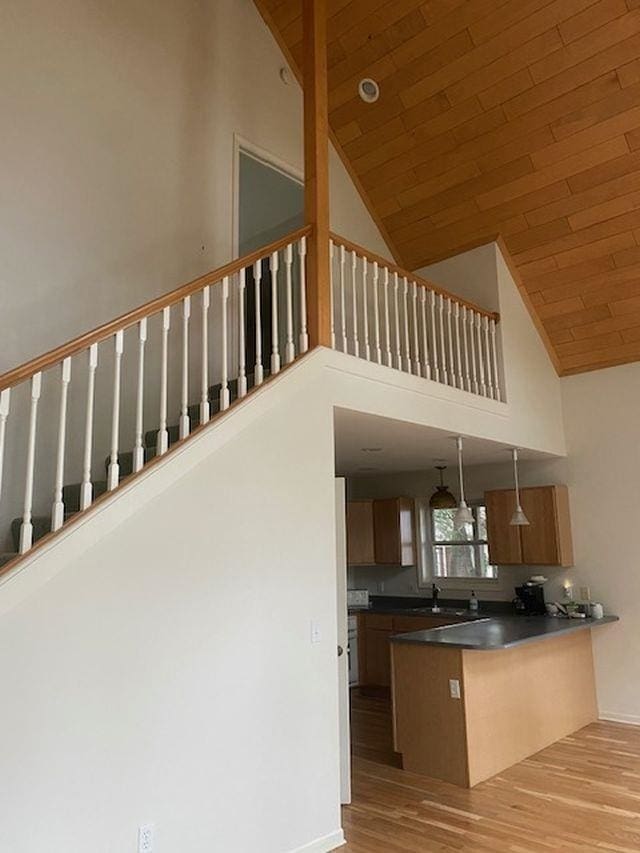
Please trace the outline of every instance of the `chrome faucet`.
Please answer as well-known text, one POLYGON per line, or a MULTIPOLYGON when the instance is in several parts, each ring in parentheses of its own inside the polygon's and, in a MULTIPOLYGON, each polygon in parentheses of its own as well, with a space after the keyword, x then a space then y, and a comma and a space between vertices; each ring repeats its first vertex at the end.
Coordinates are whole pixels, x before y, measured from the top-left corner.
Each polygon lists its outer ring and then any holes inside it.
POLYGON ((432 613, 440 613, 440 608, 438 602, 438 597, 441 591, 441 590, 434 582, 432 585, 432 613))

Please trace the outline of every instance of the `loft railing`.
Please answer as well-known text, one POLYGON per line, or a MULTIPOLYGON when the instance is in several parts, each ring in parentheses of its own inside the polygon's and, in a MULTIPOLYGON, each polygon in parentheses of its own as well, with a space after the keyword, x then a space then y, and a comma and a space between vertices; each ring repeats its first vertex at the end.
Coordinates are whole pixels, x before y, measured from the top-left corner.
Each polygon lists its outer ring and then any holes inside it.
POLYGON ((27 553, 46 533, 59 531, 69 519, 88 509, 101 494, 114 491, 126 476, 138 473, 153 457, 165 455, 172 443, 186 439, 196 427, 204 426, 216 412, 221 412, 308 350, 306 287, 306 250, 311 228, 307 226, 266 247, 203 276, 13 370, 0 376, 0 533, 11 530, 0 550, 6 569, 16 556, 27 553))
POLYGON ((313 248, 314 232, 309 225, 268 246, 201 277, 11 371, 0 376, 0 564, 5 570, 49 533, 54 533, 158 457, 224 410, 324 339, 310 340, 309 317, 318 316, 322 304, 330 306, 330 346, 359 358, 485 397, 502 400, 496 325, 498 316, 441 289, 338 236, 330 235, 331 281, 315 291, 316 305, 307 304, 307 244, 313 248))
POLYGON ((336 234, 331 234, 331 346, 357 357, 499 401, 503 399, 498 341, 496 331, 499 316, 444 290, 436 285, 399 267, 336 234))

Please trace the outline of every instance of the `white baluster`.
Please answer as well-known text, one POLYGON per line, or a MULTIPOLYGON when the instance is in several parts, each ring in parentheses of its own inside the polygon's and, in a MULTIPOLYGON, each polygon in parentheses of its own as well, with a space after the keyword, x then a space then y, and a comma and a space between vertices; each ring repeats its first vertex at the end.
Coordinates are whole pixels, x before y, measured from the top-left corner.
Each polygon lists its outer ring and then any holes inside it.
POLYGON ((385 340, 385 365, 392 367, 392 356, 390 342, 390 328, 389 305, 389 270, 385 266, 383 273, 383 286, 384 308, 385 340))
POLYGON ((228 409, 230 404, 230 396, 228 384, 228 312, 229 290, 229 277, 225 276, 222 281, 221 288, 222 309, 221 328, 221 379, 220 402, 220 410, 224 411, 228 409))
POLYGON ((412 304, 413 334, 414 364, 414 372, 417 376, 421 375, 420 353, 419 346, 418 315, 417 284, 413 281, 412 286, 411 300, 412 304))
POLYGON ((71 358, 69 357, 63 360, 61 367, 61 382, 59 415, 58 438, 54 495, 51 524, 52 531, 57 531, 62 526, 64 519, 63 487, 64 481, 64 468, 66 437, 67 410, 68 390, 71 377, 71 358))
POLYGON ((107 483, 108 491, 116 488, 119 482, 119 463, 118 459, 121 385, 121 364, 124 342, 122 329, 114 335, 114 378, 112 412, 111 439, 110 461, 108 466, 107 483))
POLYGON ((362 291, 363 325, 364 347, 364 356, 366 360, 370 360, 369 324, 368 311, 368 260, 363 255, 362 260, 362 291))
POLYGON ((339 261, 340 299, 340 317, 341 339, 342 351, 346 353, 348 349, 346 326, 346 307, 345 284, 345 274, 346 252, 345 246, 341 244, 339 254, 339 261))
POLYGON ((409 286, 407 278, 403 276, 403 286, 402 290, 403 302, 403 320, 404 342, 404 356, 406 372, 412 373, 412 369, 410 347, 409 322, 408 292, 409 286))
POLYGON ((449 369, 450 384, 454 386, 456 385, 453 333, 452 326, 452 302, 450 298, 446 298, 447 333, 448 343, 449 369))
POLYGON ((277 250, 271 254, 270 262, 271 282, 271 318, 272 342, 271 365, 271 373, 276 374, 280 371, 279 334, 279 318, 278 285, 279 257, 277 250))
POLYGON ((133 453, 133 472, 135 473, 141 470, 144 465, 144 382, 145 348, 147 337, 147 318, 143 318, 139 323, 138 334, 138 365, 137 388, 136 411, 135 442, 133 453))
POLYGON ((295 350, 293 334, 293 310, 292 277, 293 248, 290 243, 284 250, 285 270, 286 302, 286 333, 285 356, 285 361, 288 365, 295 360, 295 350))
POLYGON ((179 422, 179 439, 185 439, 190 433, 190 421, 188 409, 189 403, 189 322, 191 314, 191 296, 186 296, 183 301, 182 322, 182 371, 181 394, 181 412, 179 422))
POLYGON ((255 348, 256 360, 254 368, 254 383, 256 386, 262 384, 264 378, 264 374, 262 360, 262 338, 261 295, 262 261, 259 260, 254 263, 254 268, 255 318, 255 348))
POLYGON ((359 358, 359 352, 358 321, 357 298, 357 285, 356 280, 357 258, 356 254, 353 250, 351 253, 351 275, 352 297, 352 305, 353 315, 352 319, 353 327, 353 337, 354 355, 359 358))
POLYGON ((394 314, 395 336, 394 344, 395 348, 396 369, 402 370, 402 358, 401 353, 400 330, 399 301, 399 277, 397 272, 394 272, 393 294, 394 298, 394 314))
POLYGON ((500 381, 498 369, 496 330, 496 322, 494 318, 490 318, 490 336, 492 359, 495 399, 501 401, 502 396, 501 394, 500 381))
POLYGON ((10 389, 6 388, 0 392, 0 498, 2 494, 3 469, 4 451, 6 435, 6 426, 9 414, 10 406, 10 389))
POLYGON ((430 291, 429 298, 429 309, 432 343, 433 377, 435 381, 440 382, 440 372, 439 361, 438 344, 436 330, 436 295, 434 291, 430 291))
MULTIPOLYGON (((238 333, 239 346, 238 361, 238 374, 237 386, 239 398, 243 398, 247 393, 246 358, 245 306, 246 280, 246 271, 243 267, 239 272, 238 277, 238 320, 239 324, 238 333)), ((289 277, 290 275, 291 265, 289 265, 289 277)))
POLYGON ((201 342, 201 395, 199 417, 200 424, 207 424, 210 418, 209 385, 209 376, 208 315, 210 307, 210 286, 206 285, 203 289, 202 294, 202 313, 201 317, 202 321, 201 342))
POLYGON ((299 249, 300 263, 300 321, 301 327, 299 348, 301 353, 306 353, 309 345, 307 321, 306 294, 306 237, 303 236, 300 240, 298 245, 299 249))
POLYGON ((93 496, 93 488, 91 480, 92 447, 93 437, 93 424, 95 401, 95 376, 98 363, 98 344, 92 344, 88 352, 88 369, 87 400, 85 422, 83 473, 80 502, 80 509, 85 510, 92 504, 93 496))
POLYGON ((469 347, 471 355, 471 389, 475 395, 479 393, 479 388, 477 368, 475 330, 475 312, 470 308, 468 312, 469 332, 469 347))
POLYGON ((335 246, 333 240, 330 240, 329 246, 330 254, 330 324, 331 346, 332 350, 336 348, 335 321, 335 291, 336 287, 334 269, 334 253, 335 246))
POLYGON ((427 292, 425 287, 420 287, 420 308, 422 329, 423 351, 423 373, 426 379, 431 379, 431 372, 428 337, 428 326, 426 305, 427 299, 427 292))
POLYGON ((33 533, 32 516, 36 439, 38 402, 40 398, 42 373, 35 373, 31 381, 31 402, 28 435, 28 442, 23 520, 20 531, 19 552, 23 554, 29 550, 33 543, 33 533))
POLYGON ((478 359, 479 377, 480 392, 482 396, 486 396, 487 392, 485 377, 485 367, 483 354, 482 337, 482 318, 480 314, 476 313, 475 325, 476 327, 476 342, 478 359))
POLYGON ((373 284, 374 316, 374 340, 375 360, 377 364, 382 364, 382 354, 380 344, 380 328, 379 305, 379 273, 378 264, 375 260, 373 263, 373 272, 372 276, 373 284))
POLYGON ((488 396, 494 398, 494 391, 492 377, 492 369, 490 348, 489 335, 489 321, 487 316, 484 316, 482 321, 483 329, 484 351, 484 357, 486 369, 487 391, 488 396))
POLYGON ((456 367, 457 371, 456 376, 456 384, 458 388, 463 388, 463 374, 461 352, 460 327, 460 305, 456 301, 454 304, 454 328, 456 348, 456 367))
POLYGON ((467 333, 468 323, 467 313, 468 313, 467 307, 463 305, 462 308, 462 325, 461 329, 463 346, 464 368, 464 379, 463 386, 467 391, 471 391, 472 388, 469 367, 469 354, 467 333))
POLYGON ((439 294, 438 298, 439 302, 439 321, 440 343, 440 350, 442 369, 442 377, 445 384, 449 383, 448 374, 448 368, 446 354, 446 346, 444 320, 445 308, 444 298, 442 294, 439 294))
POLYGON ((167 414, 168 402, 168 342, 170 326, 170 307, 165 307, 162 312, 162 331, 161 364, 160 403, 159 430, 157 436, 156 454, 159 456, 167 452, 168 446, 167 414))

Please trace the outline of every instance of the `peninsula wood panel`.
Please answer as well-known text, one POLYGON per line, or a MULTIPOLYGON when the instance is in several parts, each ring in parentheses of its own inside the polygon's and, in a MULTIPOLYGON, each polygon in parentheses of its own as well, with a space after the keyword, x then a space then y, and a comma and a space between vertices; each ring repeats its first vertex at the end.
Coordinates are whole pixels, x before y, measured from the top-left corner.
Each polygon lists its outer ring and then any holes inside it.
MULTIPOLYGON (((518 280, 563 374, 640 359, 640 6, 636 0, 398 0, 328 0, 329 118, 334 137, 400 263, 411 270, 499 237, 513 259, 518 280), (365 104, 357 96, 357 82, 366 75, 378 80, 382 91, 377 104, 365 104)), ((302 57, 301 0, 256 0, 294 66, 302 57)))

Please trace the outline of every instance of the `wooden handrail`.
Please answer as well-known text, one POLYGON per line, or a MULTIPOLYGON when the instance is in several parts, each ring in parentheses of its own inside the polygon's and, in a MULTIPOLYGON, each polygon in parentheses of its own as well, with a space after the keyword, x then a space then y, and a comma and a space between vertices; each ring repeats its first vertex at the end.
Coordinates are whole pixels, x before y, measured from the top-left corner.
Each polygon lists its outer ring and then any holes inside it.
POLYGON ((0 391, 13 386, 81 351, 88 349, 92 345, 102 341, 119 331, 125 329, 200 290, 206 286, 220 282, 224 278, 232 275, 292 243, 310 235, 313 230, 311 226, 305 226, 243 257, 230 262, 145 304, 74 339, 5 373, 0 376, 0 391))
POLYGON ((432 282, 402 268, 385 258, 372 252, 361 246, 331 232, 330 236, 334 243, 354 252, 361 257, 366 257, 368 261, 377 262, 379 267, 385 268, 429 290, 433 291, 469 308, 480 315, 499 322, 501 314, 489 311, 437 285, 432 282))

